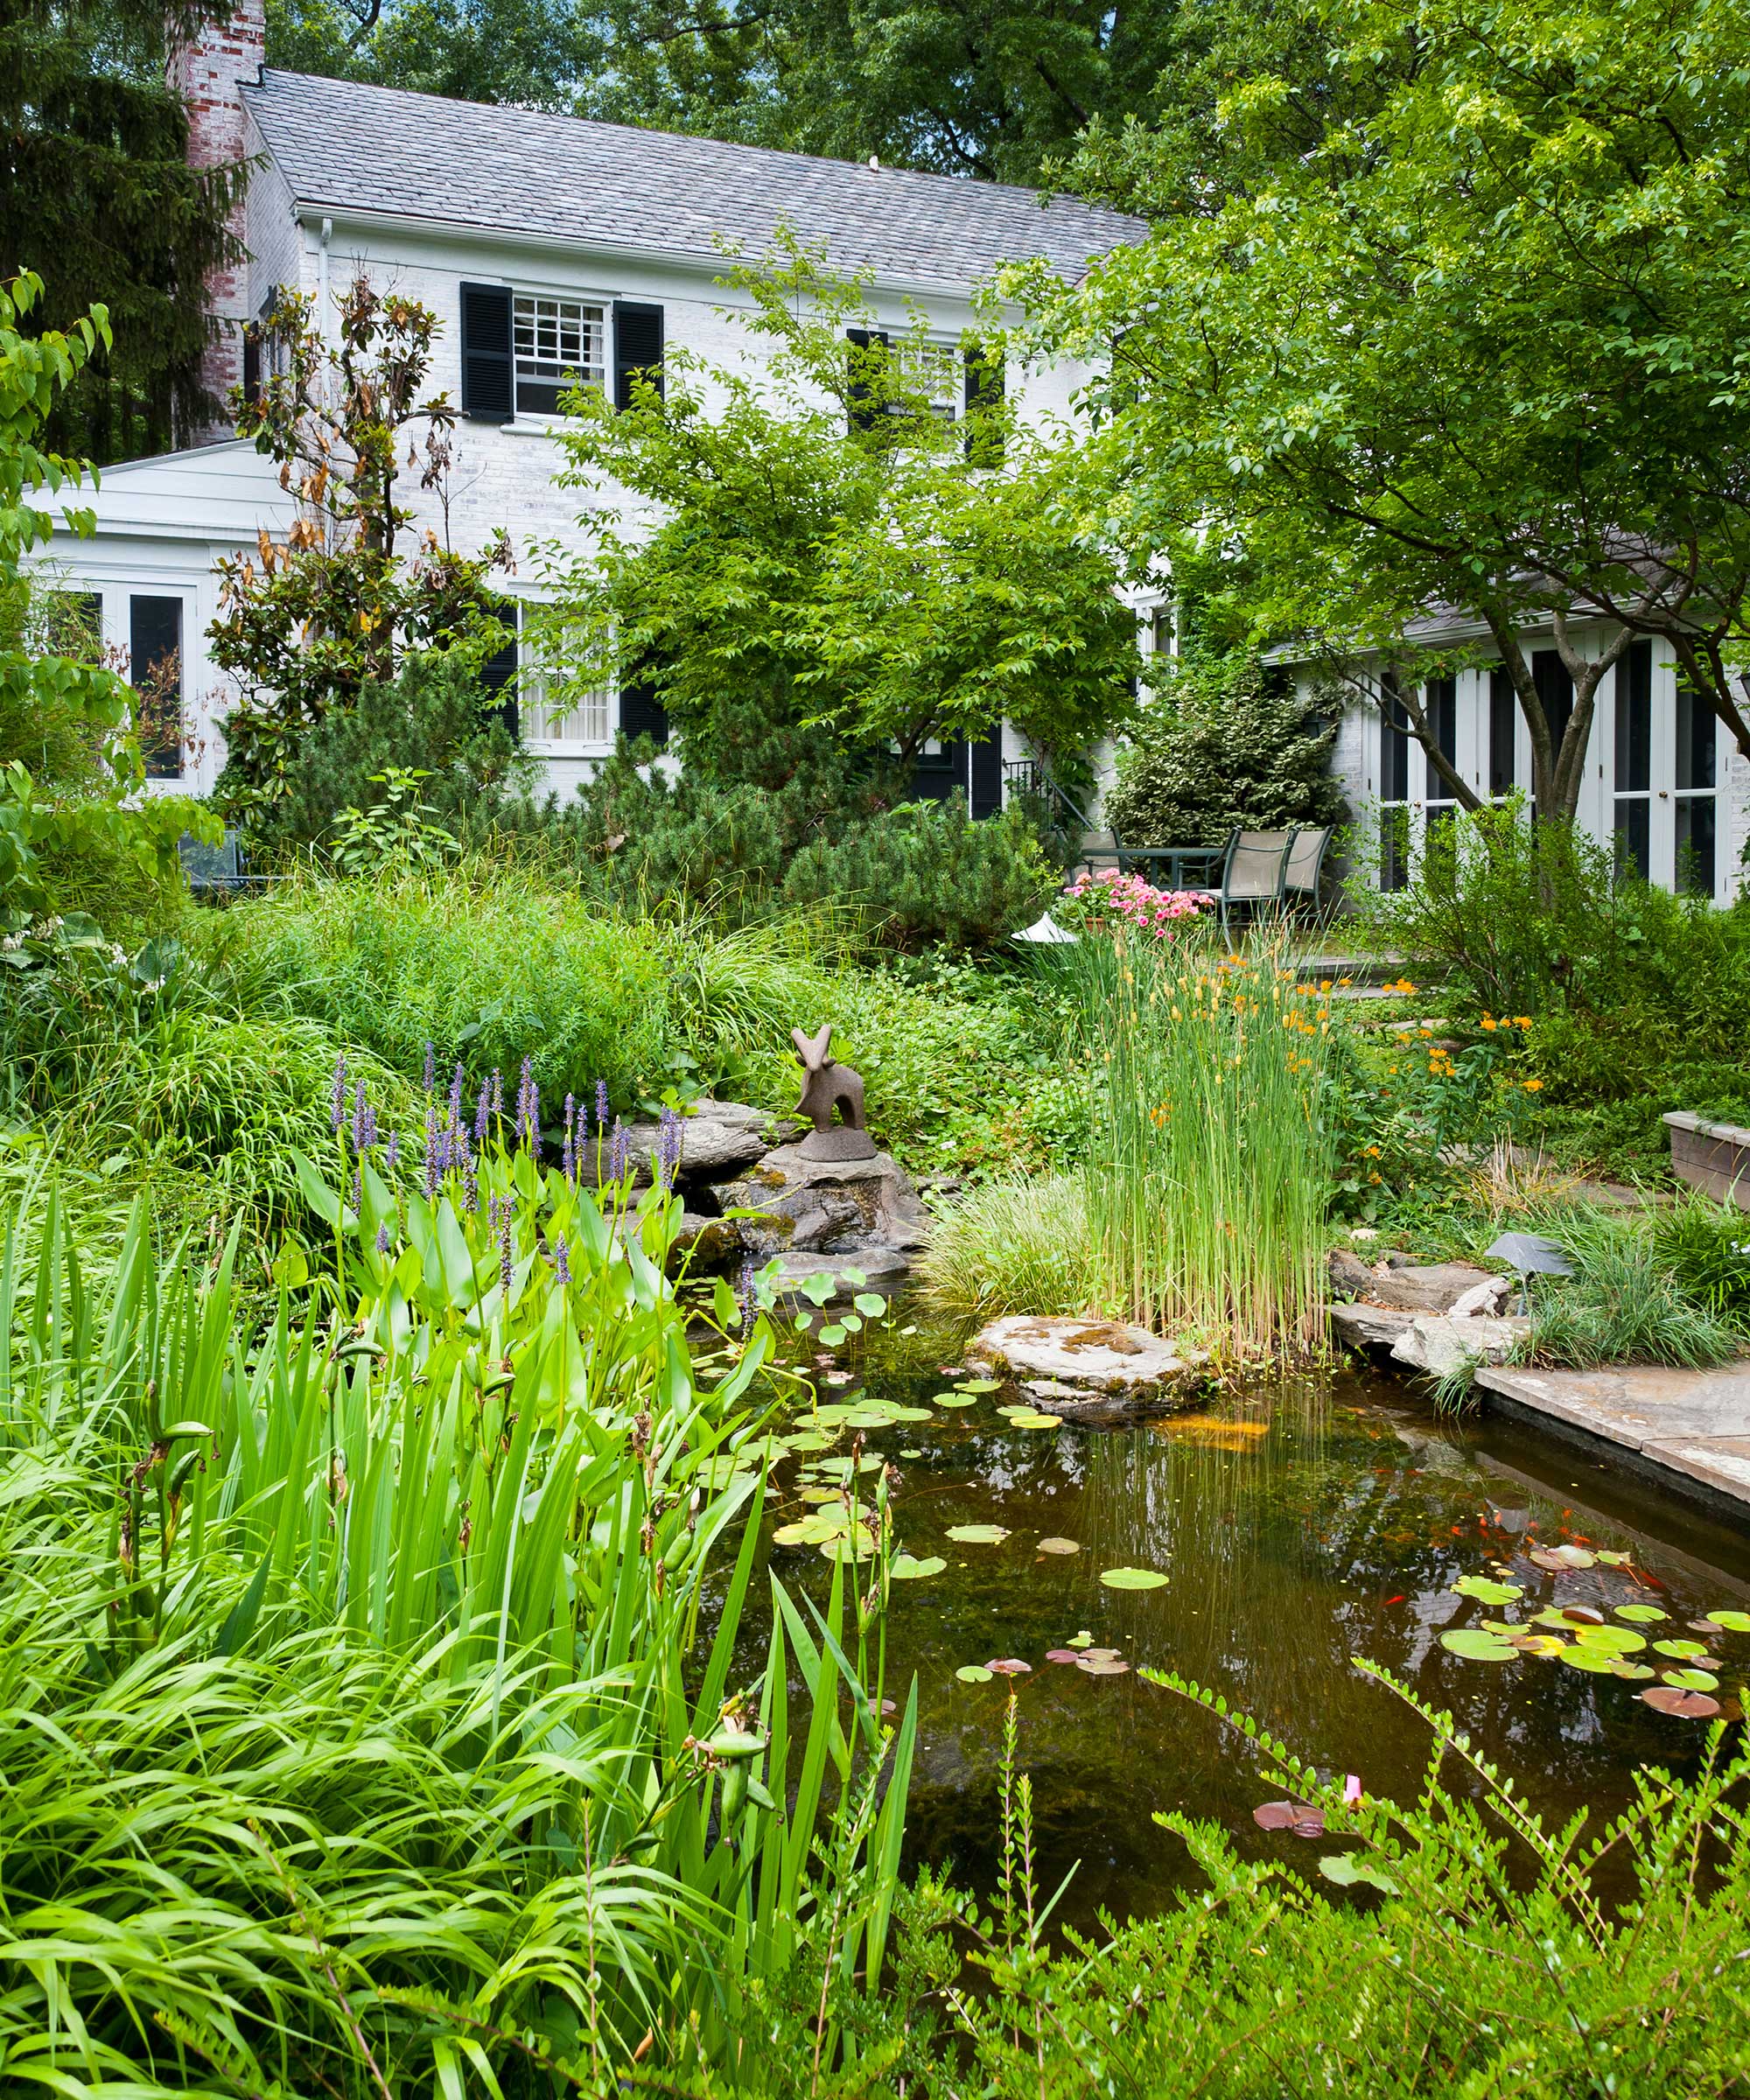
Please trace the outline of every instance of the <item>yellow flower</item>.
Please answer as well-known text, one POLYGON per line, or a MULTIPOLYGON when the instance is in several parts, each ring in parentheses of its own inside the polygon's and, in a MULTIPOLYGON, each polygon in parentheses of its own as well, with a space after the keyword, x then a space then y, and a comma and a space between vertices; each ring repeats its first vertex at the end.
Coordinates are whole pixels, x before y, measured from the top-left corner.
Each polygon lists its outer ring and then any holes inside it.
POLYGON ((1485 1031, 1494 1032, 1499 1025, 1493 1017, 1486 1012, 1482 1017, 1480 1025, 1485 1031))
POLYGON ((1540 1090, 1544 1088, 1544 1083, 1541 1079, 1534 1078, 1522 1082, 1524 1090, 1533 1092, 1540 1090))
POLYGON ((1525 1016, 1516 1017, 1515 1024, 1522 1030, 1529 1030, 1532 1024, 1531 1018, 1525 1016))

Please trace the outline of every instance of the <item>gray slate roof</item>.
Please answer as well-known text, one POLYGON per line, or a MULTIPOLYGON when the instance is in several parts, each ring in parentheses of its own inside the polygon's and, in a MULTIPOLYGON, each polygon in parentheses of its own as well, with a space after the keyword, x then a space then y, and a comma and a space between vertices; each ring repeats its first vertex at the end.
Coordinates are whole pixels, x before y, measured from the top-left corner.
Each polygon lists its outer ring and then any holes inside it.
POLYGON ((1064 198, 1043 206, 1029 189, 866 165, 269 69, 246 96, 264 141, 300 206, 377 213, 575 242, 583 247, 713 259, 715 234, 738 243, 750 258, 764 253, 781 220, 808 244, 826 241, 830 263, 840 271, 872 266, 878 281, 962 289, 1005 262, 1043 256, 1066 276, 1079 276, 1091 257, 1144 235, 1141 221, 1064 198))

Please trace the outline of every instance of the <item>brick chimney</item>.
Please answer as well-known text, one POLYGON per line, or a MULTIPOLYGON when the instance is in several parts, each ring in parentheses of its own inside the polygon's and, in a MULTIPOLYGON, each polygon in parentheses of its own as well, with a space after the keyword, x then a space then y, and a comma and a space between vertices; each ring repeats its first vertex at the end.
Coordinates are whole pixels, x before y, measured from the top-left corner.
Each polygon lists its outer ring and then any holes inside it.
MULTIPOLYGON (((265 58, 264 0, 235 0, 228 13, 201 22, 186 41, 173 34, 165 66, 166 82, 186 104, 188 122, 187 159, 194 169, 235 165, 246 159, 246 116, 242 89, 259 81, 265 58)), ((225 405, 230 388, 242 380, 243 329, 249 319, 248 262, 243 259, 213 271, 207 280, 208 309, 218 326, 203 359, 202 384, 220 406, 214 424, 194 435, 196 444, 220 442, 233 434, 225 405)), ((241 245, 245 232, 242 196, 231 214, 231 230, 241 245)))

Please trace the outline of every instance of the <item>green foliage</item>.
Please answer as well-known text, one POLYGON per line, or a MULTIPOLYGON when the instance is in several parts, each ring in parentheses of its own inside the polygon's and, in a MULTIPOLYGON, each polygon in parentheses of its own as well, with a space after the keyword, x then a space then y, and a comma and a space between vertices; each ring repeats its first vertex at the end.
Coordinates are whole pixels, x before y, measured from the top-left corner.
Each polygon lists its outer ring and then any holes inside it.
POLYGON ((7 181, 0 188, 0 275, 32 267, 53 273, 38 316, 44 328, 70 330, 100 300, 114 330, 48 414, 51 444, 108 463, 186 443, 218 407, 202 388, 201 365, 208 343, 206 282, 214 269, 239 262, 242 252, 227 219, 243 186, 244 169, 189 165, 186 112, 164 78, 167 39, 192 29, 204 10, 194 5, 158 6, 154 0, 78 0, 49 10, 13 0, 0 18, 0 126, 9 141, 7 181))
POLYGON ((1739 497, 1750 451, 1750 407, 1740 375, 1750 146, 1750 28, 1730 0, 1538 0, 1459 10, 1431 0, 1386 18, 1362 0, 1313 0, 1306 8, 1238 10, 1211 27, 1215 104, 1187 122, 1090 137, 1079 178, 1152 220, 1152 238, 1119 249, 1071 290, 1041 268, 1029 272, 1047 348, 1111 362, 1094 393, 1129 544, 1138 556, 1218 545, 1243 578, 1257 638, 1296 635, 1340 659, 1397 651, 1411 686, 1427 667, 1401 640, 1424 606, 1444 605, 1480 622, 1510 673, 1529 730, 1539 810, 1572 813, 1582 780, 1598 684, 1627 628, 1600 654, 1574 645, 1567 622, 1632 612, 1750 749, 1738 676, 1750 618, 1750 541, 1739 497), (1559 749, 1536 693, 1522 634, 1548 621, 1576 679, 1576 706, 1559 749))
POLYGON ((1006 718, 1044 752, 1079 752, 1128 710, 1135 623, 1113 596, 1114 564, 1082 522, 1077 455, 1028 433, 1004 399, 990 400, 946 428, 931 410, 941 386, 962 399, 966 359, 989 358, 996 347, 972 339, 932 350, 922 313, 886 345, 866 301, 867 280, 835 277, 819 257, 782 233, 772 259, 732 268, 724 281, 752 306, 745 322, 761 343, 760 376, 710 368, 682 347, 668 353, 661 387, 641 379, 624 410, 592 388, 570 399, 566 480, 590 492, 591 559, 570 566, 554 655, 575 679, 646 677, 670 714, 683 763, 701 746, 725 750, 718 708, 757 693, 784 723, 820 725, 849 752, 894 754, 903 773, 928 739, 978 738, 1006 718), (625 489, 639 506, 634 523, 599 508, 602 482, 625 489), (871 332, 866 347, 846 341, 851 330, 871 332))
POLYGON ((1340 786, 1329 771, 1337 731, 1337 710, 1311 710, 1295 691, 1278 690, 1253 659, 1220 658, 1206 662, 1190 659, 1140 715, 1118 757, 1116 782, 1103 800, 1104 822, 1127 844, 1141 845, 1222 844, 1234 827, 1276 829, 1340 823, 1348 814, 1340 786))
POLYGON ((1684 1294, 1712 1313, 1743 1324, 1750 1316, 1750 1217, 1734 1205, 1718 1205, 1703 1197, 1691 1195, 1659 1214, 1653 1226, 1653 1249, 1658 1263, 1671 1272, 1684 1294))
POLYGON ((346 882, 288 881, 265 901, 228 914, 225 939, 299 1012, 324 1023, 340 1040, 362 1046, 410 1080, 419 1079, 430 1043, 445 1068, 459 1059, 473 1083, 496 1068, 513 1078, 527 1056, 552 1113, 567 1092, 592 1098, 597 1081, 606 1082, 617 1105, 629 1105, 660 1066, 669 1029, 668 998, 662 942, 650 923, 620 919, 508 868, 475 858, 443 873, 391 864, 372 878, 346 882))
POLYGON ((949 1317, 985 1320, 1013 1314, 1074 1314, 1088 1310, 1096 1291, 1084 1187, 1075 1175, 1057 1175, 1035 1180, 994 1180, 972 1189, 933 1219, 916 1278, 929 1303, 949 1317))
POLYGON ((1233 1732, 1237 1754, 1262 1766, 1256 1786, 1307 1804, 1323 1816, 1324 1838, 1294 1863, 1241 1850, 1227 1830, 1164 1812, 1200 1873, 1161 1917, 1054 1942, 1030 1863, 1032 1797, 1008 1756, 1000 1800, 1005 1872, 993 1914, 927 1886, 907 1919, 899 1958, 920 1994, 915 2017, 936 2026, 920 2057, 976 2062, 982 2091, 1011 2099, 1087 2090, 1091 2065, 1111 2090, 1164 2100, 1279 2100, 1287 2064, 1318 2065, 1320 2082, 1374 2100, 1511 2092, 1551 2100, 1614 2090, 1657 2100, 1709 2100, 1738 2080, 1750 2050, 1750 1990, 1737 1958, 1750 1886, 1750 1834, 1741 1806, 1750 1754, 1722 1719, 1711 1728, 1693 1779, 1646 1768, 1626 1811, 1601 1828, 1583 1810, 1553 1829, 1456 1726, 1374 1665, 1357 1665, 1422 1717, 1434 1739, 1425 1787, 1414 1800, 1345 1799, 1342 1776, 1325 1776, 1220 1696, 1165 1671, 1144 1670, 1150 1684, 1196 1702, 1233 1732), (958 1988, 964 1947, 980 1978, 977 1989, 958 1988))
POLYGON ((233 403, 239 434, 277 463, 299 512, 283 545, 262 534, 256 552, 220 558, 220 612, 208 630, 214 661, 242 690, 226 720, 227 759, 215 796, 229 814, 254 818, 297 790, 304 733, 332 711, 355 709, 368 689, 388 687, 409 654, 433 648, 456 650, 459 661, 475 666, 504 639, 487 578, 511 557, 502 528, 480 557, 457 556, 428 531, 412 559, 402 548, 413 513, 396 498, 405 449, 424 488, 446 508, 457 411, 444 392, 421 397, 439 323, 426 307, 398 292, 382 293, 361 275, 344 290, 333 316, 316 314, 314 298, 281 290, 265 326, 279 350, 278 367, 252 399, 238 389, 233 403))
POLYGON ((304 731, 290 751, 281 797, 256 814, 249 825, 250 847, 258 857, 326 845, 339 812, 350 807, 368 808, 382 799, 370 785, 391 768, 422 773, 421 794, 438 824, 452 830, 487 822, 533 784, 534 764, 520 752, 499 713, 483 710, 479 681, 468 662, 444 651, 427 651, 407 657, 391 684, 365 689, 356 708, 332 710, 304 731))
POLYGON ((812 1620, 774 1584, 769 1636, 736 1684, 771 1451, 746 1396, 774 1343, 764 1316, 732 1335, 683 1306, 661 1274, 679 1205, 569 1182, 493 1147, 430 1194, 390 1193, 370 1145, 356 1161, 359 1212, 309 1159, 298 1164, 314 1209, 333 1222, 333 1263, 257 1337, 235 1313, 236 1242, 158 1257, 143 1205, 108 1270, 88 1270, 54 1192, 34 1186, 0 1234, 0 1553, 14 1576, 1 1603, 0 1736, 7 1760, 0 1936, 13 1958, 0 2040, 14 2078, 170 2094, 206 2065, 232 2090, 444 2095, 461 2062, 497 2090, 614 2091, 622 2079, 725 2077, 745 2091, 788 2091, 787 2063, 731 2071, 770 1996, 807 2000, 802 2044, 831 2076, 883 1957, 897 1874, 916 1712, 886 1730, 872 1656, 884 1585, 846 1611, 843 1572, 812 1620), (52 1931, 54 1963, 19 1958, 52 1931), (150 1845, 113 1843, 148 1822, 150 1845))
POLYGON ((784 895, 790 902, 831 901, 862 908, 878 927, 884 939, 905 948, 937 942, 954 948, 985 948, 1032 922, 1058 886, 1057 872, 1046 859, 1034 831, 1018 809, 974 823, 956 803, 902 806, 836 839, 818 838, 795 855, 785 877, 784 895))
POLYGON ((1572 1278, 1538 1278, 1534 1287, 1533 1326, 1529 1352, 1538 1362, 1589 1368, 1610 1363, 1646 1362, 1706 1368, 1728 1362, 1738 1354, 1741 1338, 1730 1321, 1690 1292, 1657 1233, 1608 1214, 1578 1213, 1564 1221, 1557 1236, 1576 1271, 1572 1278))

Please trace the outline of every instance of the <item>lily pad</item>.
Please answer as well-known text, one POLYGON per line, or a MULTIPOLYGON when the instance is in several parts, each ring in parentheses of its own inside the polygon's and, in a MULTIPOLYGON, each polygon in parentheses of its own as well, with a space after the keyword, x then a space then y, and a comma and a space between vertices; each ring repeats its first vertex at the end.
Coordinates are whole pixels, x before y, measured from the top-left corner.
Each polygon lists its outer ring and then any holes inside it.
POLYGON ((1069 1538, 1054 1536, 1042 1538, 1038 1543, 1038 1551, 1056 1555, 1071 1555, 1079 1553, 1082 1549, 1078 1542, 1069 1538))
POLYGON ((1528 1557, 1534 1564, 1550 1571, 1570 1571, 1587 1569, 1595 1564, 1597 1556, 1586 1549, 1564 1544, 1551 1547, 1537 1547, 1531 1550, 1528 1557))
POLYGON ((1718 1678, 1709 1670, 1690 1667, 1667 1670, 1662 1674, 1665 1684, 1689 1690, 1705 1693, 1715 1691, 1718 1686, 1718 1678))
POLYGON ((1078 1641, 1074 1645, 1080 1645, 1082 1653, 1090 1660, 1102 1661, 1116 1659, 1122 1652, 1116 1648, 1097 1646, 1078 1641))
POLYGON ((1076 1664, 1081 1659, 1079 1652, 1074 1648, 1058 1648, 1046 1651, 1045 1659, 1047 1662, 1060 1664, 1076 1664))
POLYGON ((817 1545, 836 1537, 845 1530, 850 1522, 848 1512, 840 1509, 824 1510, 778 1528, 773 1535, 773 1544, 782 1546, 817 1545))
POLYGON ((1559 1607, 1561 1619, 1570 1626, 1601 1626, 1606 1622, 1604 1614, 1595 1607, 1586 1605, 1571 1605, 1559 1607))
POLYGON ((1741 1634, 1750 1634, 1750 1612, 1729 1608, 1710 1609, 1707 1614, 1712 1622, 1725 1631, 1741 1634))
POLYGON ((829 1347, 836 1347, 843 1343, 847 1338, 849 1331, 843 1324, 834 1323, 823 1326, 819 1330, 817 1339, 829 1347))
POLYGON ((1626 1621, 1635 1624, 1652 1624, 1664 1621, 1669 1614, 1660 1607, 1649 1604, 1634 1603, 1615 1607, 1615 1616, 1626 1621))
POLYGON ((1709 1654, 1704 1644, 1697 1641, 1680 1638, 1660 1640, 1654 1644, 1655 1653, 1683 1662, 1703 1659, 1709 1654))
POLYGON ((1397 1885, 1382 1867, 1363 1858, 1340 1854, 1323 1856, 1320 1861, 1320 1872, 1327 1880, 1339 1886, 1369 1886, 1389 1894, 1397 1894, 1397 1885))
POLYGON ((1075 1634, 1070 1637, 1066 1645, 1071 1648, 1086 1650, 1093 1645, 1094 1637, 1090 1632, 1082 1628, 1075 1634))
POLYGON ((1613 1669, 1613 1674, 1623 1679, 1640 1681, 1650 1680, 1656 1673, 1650 1667, 1643 1663, 1620 1658, 1615 1661, 1613 1669))
POLYGON ((958 1544, 998 1544, 1012 1535, 1004 1527, 994 1524, 970 1524, 950 1527, 947 1533, 948 1538, 958 1544))
POLYGON ((888 1410, 872 1407, 859 1407, 848 1412, 844 1418, 847 1426, 854 1428, 872 1429, 891 1426, 896 1417, 888 1410))
POLYGON ((928 1421, 933 1418, 931 1410, 926 1408, 917 1408, 903 1406, 893 1406, 888 1410, 889 1419, 894 1423, 928 1421))
POLYGON ((1009 1418, 1014 1427, 1028 1430, 1060 1430, 1066 1425, 1059 1417, 1041 1411, 1029 1410, 1012 1413, 1009 1418))
POLYGON ((1010 1657, 991 1660, 984 1666, 994 1675, 1014 1676, 1032 1673, 1032 1665, 1019 1658, 1010 1657))
POLYGON ((907 1552, 901 1552, 895 1557, 889 1569, 890 1577, 899 1580, 920 1579, 942 1572, 948 1564, 942 1557, 917 1558, 907 1552))
POLYGON ((1582 1628, 1577 1630, 1577 1640, 1579 1644, 1594 1650, 1624 1656, 1639 1652, 1646 1647, 1645 1636, 1628 1628, 1604 1626, 1582 1628))
POLYGON ((1554 1634, 1541 1633, 1523 1633, 1510 1636, 1511 1645, 1520 1653, 1547 1660, 1558 1659, 1564 1652, 1566 1644, 1554 1634))
POLYGON ((1619 1567, 1631 1564, 1632 1556, 1626 1552, 1600 1549, 1595 1549, 1595 1558, 1600 1564, 1613 1567, 1619 1567))
POLYGON ((816 1549, 821 1557, 831 1560, 848 1558, 859 1562, 871 1558, 876 1550, 874 1539, 859 1525, 854 1532, 828 1540, 819 1544, 816 1549))
POLYGON ((1523 1596, 1521 1586, 1498 1581, 1488 1577, 1472 1574, 1462 1577, 1452 1586, 1456 1592, 1490 1605, 1504 1605, 1523 1596))
POLYGON ((992 1681, 993 1674, 989 1669, 976 1665, 964 1665, 956 1669, 955 1675, 960 1681, 970 1684, 984 1684, 992 1681))
POLYGON ((986 1377, 960 1379, 956 1383, 956 1391, 967 1394, 984 1394, 1000 1390, 1001 1381, 986 1377))
POLYGON ((1263 1803, 1253 1810, 1254 1822, 1265 1830, 1286 1830, 1305 1838, 1319 1838, 1325 1833, 1325 1817, 1322 1810, 1312 1805, 1284 1801, 1263 1803))
POLYGON ((900 1456, 901 1460, 914 1460, 921 1459, 924 1455, 923 1451, 916 1446, 900 1450, 900 1456))
POLYGON ((1516 1649, 1501 1637, 1479 1628, 1464 1628, 1443 1632, 1439 1637, 1443 1648, 1464 1659, 1491 1662, 1504 1662, 1513 1659, 1516 1649))
POLYGON ((1572 1668, 1592 1674, 1614 1674, 1619 1658, 1610 1651, 1577 1642, 1564 1648, 1560 1660, 1572 1668))
POLYGON ((1662 1712, 1677 1717, 1701 1719, 1712 1718, 1719 1712, 1719 1702, 1704 1692, 1662 1685, 1648 1688, 1637 1695, 1641 1700, 1662 1712))
POLYGON ((1168 1578, 1166 1575, 1152 1570, 1122 1566, 1102 1572, 1099 1579, 1104 1586, 1122 1591, 1146 1591, 1166 1586, 1168 1578))
POLYGON ((1114 1676, 1126 1673, 1130 1667, 1127 1662, 1117 1656, 1098 1656, 1090 1653, 1084 1653, 1077 1657, 1077 1668, 1087 1674, 1098 1676, 1114 1676))
POLYGON ((932 1405, 935 1407, 950 1408, 960 1408, 974 1405, 973 1396, 953 1393, 940 1393, 932 1396, 932 1405))

